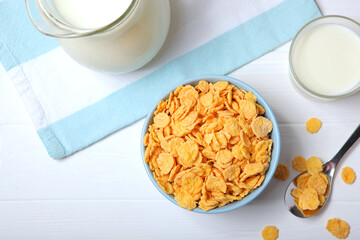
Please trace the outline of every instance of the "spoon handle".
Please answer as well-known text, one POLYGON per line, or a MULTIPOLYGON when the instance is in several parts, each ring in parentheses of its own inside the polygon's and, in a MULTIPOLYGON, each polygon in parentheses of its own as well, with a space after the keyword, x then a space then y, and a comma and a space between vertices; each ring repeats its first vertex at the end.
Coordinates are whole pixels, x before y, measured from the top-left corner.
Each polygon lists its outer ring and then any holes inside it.
POLYGON ((359 124, 355 131, 354 131, 350 137, 338 152, 333 158, 333 159, 330 161, 335 163, 335 165, 339 162, 344 155, 352 146, 359 138, 360 136, 360 124, 359 124))

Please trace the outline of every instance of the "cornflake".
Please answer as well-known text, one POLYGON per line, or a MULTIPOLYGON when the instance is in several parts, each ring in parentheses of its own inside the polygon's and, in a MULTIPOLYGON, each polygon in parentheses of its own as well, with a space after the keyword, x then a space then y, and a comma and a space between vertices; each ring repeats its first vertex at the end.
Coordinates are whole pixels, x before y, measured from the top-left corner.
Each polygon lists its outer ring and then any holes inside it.
POLYGON ((356 175, 355 177, 355 173, 353 169, 349 167, 346 167, 342 169, 342 173, 341 174, 343 181, 347 184, 351 184, 355 181, 356 175))
POLYGON ((299 198, 299 205, 302 210, 313 210, 317 209, 320 203, 320 201, 318 197, 318 195, 315 189, 311 188, 307 188, 303 190, 302 193, 299 198))
POLYGON ((160 153, 157 159, 157 163, 161 172, 162 175, 168 174, 171 170, 174 164, 174 158, 168 153, 160 153))
POLYGON ((290 171, 289 173, 289 169, 285 164, 281 164, 282 163, 278 164, 278 165, 274 174, 274 178, 275 177, 280 180, 283 181, 284 181, 289 177, 290 171))
POLYGON ((319 119, 315 118, 311 118, 311 119, 307 121, 306 126, 306 130, 310 133, 312 134, 318 132, 322 125, 322 123, 319 119))
POLYGON ((306 172, 300 175, 294 180, 294 185, 298 188, 292 189, 291 194, 294 199, 295 204, 302 212, 304 216, 311 216, 317 213, 320 208, 325 202, 326 198, 328 195, 328 190, 329 180, 327 176, 322 172, 322 164, 321 160, 316 157, 310 157, 306 162, 306 172))
POLYGON ((279 236, 279 230, 274 226, 268 226, 263 229, 261 235, 262 233, 262 238, 265 240, 276 240, 279 236))
POLYGON ((328 220, 326 228, 332 235, 339 239, 346 239, 348 236, 350 232, 350 226, 344 221, 337 218, 333 218, 328 220))
POLYGON ((312 175, 314 175, 320 173, 322 170, 322 163, 320 159, 319 158, 312 156, 314 157, 309 158, 306 163, 306 167, 308 172, 312 175))
POLYGON ((295 171, 302 172, 306 171, 307 167, 306 169, 306 159, 301 156, 296 156, 292 161, 292 166, 295 171))
POLYGON ((272 130, 272 121, 261 115, 265 114, 265 109, 257 103, 257 97, 251 92, 247 92, 225 82, 210 83, 201 80, 198 85, 194 87, 190 85, 180 86, 164 101, 160 101, 154 114, 153 121, 143 139, 145 150, 144 159, 153 173, 154 178, 163 191, 169 194, 173 194, 175 199, 181 207, 191 210, 197 207, 206 211, 223 206, 233 201, 240 200, 262 184, 265 178, 265 174, 270 164, 273 141, 268 137, 272 130))
POLYGON ((251 124, 252 129, 256 136, 260 137, 261 138, 265 138, 272 130, 272 122, 268 119, 264 117, 260 116, 254 119, 251 124))

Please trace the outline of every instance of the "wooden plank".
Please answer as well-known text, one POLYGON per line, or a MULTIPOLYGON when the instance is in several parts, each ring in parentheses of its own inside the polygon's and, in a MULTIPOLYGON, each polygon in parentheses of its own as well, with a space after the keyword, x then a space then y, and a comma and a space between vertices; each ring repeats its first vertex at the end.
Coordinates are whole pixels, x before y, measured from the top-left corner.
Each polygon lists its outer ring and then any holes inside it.
MULTIPOLYGON (((147 176, 143 167, 140 152, 140 131, 143 121, 139 121, 131 126, 70 157, 63 160, 54 160, 49 157, 31 126, 11 125, 0 127, 2 133, 4 137, 3 148, 1 155, 3 159, 1 168, 0 181, 0 200, 79 199, 159 199, 163 198, 152 185, 147 176)), ((301 155, 307 158, 314 155, 319 157, 324 161, 331 158, 340 148, 355 128, 356 124, 338 124, 325 124, 319 132, 313 135, 306 132, 304 124, 281 124, 280 129, 282 140, 281 162, 291 166, 291 161, 296 155, 301 155)), ((353 150, 339 166, 352 166, 356 172, 360 172, 360 163, 357 159, 360 154, 359 142, 353 150)), ((341 200, 360 199, 360 191, 354 192, 348 191, 337 195, 341 200)), ((274 185, 284 188, 284 184, 274 183, 274 185)), ((269 189, 275 188, 270 184, 269 189)))
POLYGON ((280 231, 280 239, 334 239, 325 228, 327 220, 334 217, 339 217, 350 224, 351 230, 348 240, 358 239, 360 232, 358 227, 360 222, 353 212, 359 212, 360 208, 358 203, 350 202, 333 203, 327 207, 327 211, 316 217, 308 219, 300 219, 288 214, 281 201, 271 201, 265 199, 261 201, 255 201, 241 208, 228 213, 213 215, 198 214, 181 209, 168 202, 160 201, 78 201, 4 202, 0 204, 0 239, 13 240, 33 239, 40 240, 55 240, 60 239, 64 240, 87 239, 91 240, 98 239, 104 240, 121 239, 254 239, 261 239, 261 230, 268 225, 276 225, 280 231))

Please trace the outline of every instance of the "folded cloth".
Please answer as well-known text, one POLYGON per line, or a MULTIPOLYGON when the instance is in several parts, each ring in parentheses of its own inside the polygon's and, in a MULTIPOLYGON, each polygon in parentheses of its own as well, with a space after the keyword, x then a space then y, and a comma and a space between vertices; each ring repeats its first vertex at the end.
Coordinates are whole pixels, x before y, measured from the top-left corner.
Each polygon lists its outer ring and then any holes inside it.
POLYGON ((56 39, 42 35, 33 27, 26 12, 24 0, 1 0, 0 5, 0 60, 21 97, 31 116, 38 133, 50 156, 57 159, 65 157, 144 117, 158 98, 181 80, 197 75, 212 74, 224 75, 255 59, 290 40, 303 25, 321 14, 313 0, 229 0, 225 1, 209 0, 170 0, 171 11, 171 23, 168 37, 160 52, 152 61, 141 69, 130 73, 119 75, 109 75, 92 71, 83 67, 71 59, 58 45, 56 39))

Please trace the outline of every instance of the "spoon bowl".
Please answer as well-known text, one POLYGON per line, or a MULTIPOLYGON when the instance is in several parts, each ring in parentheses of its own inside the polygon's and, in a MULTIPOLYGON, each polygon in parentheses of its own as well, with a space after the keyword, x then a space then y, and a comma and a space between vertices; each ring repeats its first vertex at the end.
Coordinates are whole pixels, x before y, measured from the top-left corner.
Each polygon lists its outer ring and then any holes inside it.
POLYGON ((296 216, 302 218, 307 218, 315 215, 321 211, 329 200, 330 194, 332 188, 332 184, 337 164, 349 149, 350 149, 360 136, 360 123, 348 140, 346 142, 335 156, 331 160, 327 162, 322 165, 323 169, 322 173, 324 173, 328 178, 328 185, 326 191, 324 195, 325 201, 323 205, 314 210, 305 210, 299 209, 297 205, 295 204, 294 199, 291 194, 292 189, 297 188, 295 184, 298 177, 306 172, 301 173, 292 180, 287 187, 284 197, 284 201, 286 206, 291 213, 296 216))

